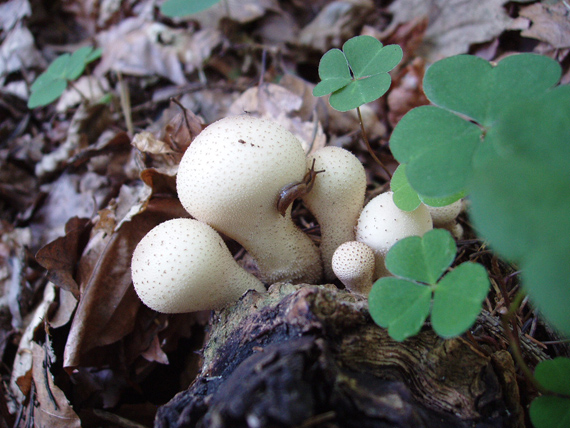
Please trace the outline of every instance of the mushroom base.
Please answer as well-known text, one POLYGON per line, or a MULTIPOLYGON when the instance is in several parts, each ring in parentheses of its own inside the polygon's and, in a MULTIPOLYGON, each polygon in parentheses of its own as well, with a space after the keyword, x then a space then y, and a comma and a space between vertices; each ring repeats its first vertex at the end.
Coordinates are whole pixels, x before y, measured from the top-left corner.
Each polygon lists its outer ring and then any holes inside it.
MULTIPOLYGON (((208 343, 204 350, 202 372, 190 387, 158 410, 154 427, 291 427, 295 426, 328 427, 482 427, 523 427, 524 423, 519 399, 514 366, 509 354, 500 347, 485 354, 463 339, 442 340, 427 327, 418 335, 403 342, 396 342, 371 321, 364 298, 325 286, 296 286, 288 284, 274 284, 265 296, 250 292, 235 305, 216 314, 208 343)), ((479 320, 492 326, 493 319, 479 320)), ((505 343, 496 332, 495 340, 505 343)))

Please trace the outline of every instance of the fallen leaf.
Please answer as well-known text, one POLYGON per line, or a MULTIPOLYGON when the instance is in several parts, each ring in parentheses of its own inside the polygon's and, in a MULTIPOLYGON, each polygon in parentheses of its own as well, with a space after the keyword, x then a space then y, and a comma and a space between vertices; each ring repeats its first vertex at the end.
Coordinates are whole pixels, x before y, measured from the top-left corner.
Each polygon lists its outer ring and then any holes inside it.
POLYGON ((17 22, 21 21, 23 18, 31 15, 31 8, 28 0, 10 0, 0 5, 0 30, 6 31, 10 30, 15 26, 17 22))
POLYGON ((520 17, 528 18, 532 23, 529 28, 521 33, 524 36, 540 40, 548 43, 554 48, 561 49, 570 47, 570 9, 562 2, 550 5, 540 2, 522 8, 519 13, 520 17))
POLYGON ((267 10, 280 11, 279 3, 275 0, 226 0, 220 1, 204 11, 179 19, 184 20, 191 20, 199 23, 202 28, 218 28, 221 20, 228 19, 243 24, 253 21, 263 16, 267 10))
POLYGON ((27 421, 37 427, 68 428, 81 427, 81 421, 74 411, 66 397, 62 391, 54 382, 53 376, 50 371, 51 358, 44 348, 33 341, 32 347, 33 361, 33 376, 35 388, 35 394, 34 401, 29 404, 33 409, 33 421, 27 421))
POLYGON ((300 31, 298 38, 298 43, 304 45, 321 52, 325 52, 332 47, 339 47, 349 38, 353 36, 357 33, 357 29, 361 27, 367 16, 374 11, 375 7, 371 0, 341 0, 339 1, 334 1, 326 5, 312 21, 300 31))
POLYGON ((79 259, 89 237, 89 234, 92 226, 89 219, 85 218, 72 217, 66 224, 65 229, 65 236, 58 238, 41 248, 36 255, 37 262, 43 267, 48 270, 47 276, 49 280, 59 287, 64 289, 71 293, 77 298, 79 298, 79 287, 74 277, 79 259))
POLYGON ((134 249, 142 237, 153 227, 162 222, 175 217, 189 217, 178 201, 173 198, 156 198, 151 200, 144 211, 132 217, 130 221, 123 222, 114 234, 105 238, 100 238, 97 246, 88 246, 90 253, 80 261, 79 278, 81 296, 64 351, 64 367, 68 369, 79 366, 92 365, 96 366, 104 362, 108 363, 108 356, 103 352, 89 352, 96 348, 100 348, 113 344, 123 338, 132 331, 137 314, 142 305, 133 288, 131 279, 130 262, 134 249))
MULTIPOLYGON (((503 6, 508 0, 484 0, 474 1, 454 0, 396 0, 389 6, 389 10, 393 15, 393 19, 388 31, 401 24, 426 16, 428 17, 428 25, 423 42, 417 52, 431 62, 446 57, 467 52, 472 44, 483 43, 495 38, 507 29, 512 29, 515 21, 509 17, 503 6)), ((525 3, 532 0, 514 0, 519 3, 525 3)))
MULTIPOLYGON (((28 29, 19 24, 7 33, 0 47, 0 76, 4 76, 14 72, 35 67, 40 67, 46 64, 39 52, 35 47, 34 37, 28 29)), ((0 82, 3 82, 3 77, 0 82)))

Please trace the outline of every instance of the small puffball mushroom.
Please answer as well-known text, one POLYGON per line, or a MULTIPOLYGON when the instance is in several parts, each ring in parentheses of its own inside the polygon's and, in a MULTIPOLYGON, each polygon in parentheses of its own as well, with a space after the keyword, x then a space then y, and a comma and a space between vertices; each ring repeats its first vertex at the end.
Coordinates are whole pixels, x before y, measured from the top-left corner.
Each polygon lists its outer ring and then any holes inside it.
POLYGON ((447 229, 458 239, 462 237, 463 233, 463 229, 460 224, 457 223, 456 219, 463 210, 463 203, 461 199, 451 204, 440 207, 434 207, 426 205, 431 215, 434 227, 447 229))
POLYGON ((354 229, 364 203, 366 187, 366 176, 364 168, 360 161, 350 152, 340 147, 328 146, 318 150, 307 158, 307 165, 320 172, 317 176, 310 192, 303 196, 303 202, 316 218, 321 228, 321 240, 320 249, 323 262, 325 278, 331 281, 335 276, 331 263, 333 253, 342 243, 355 240, 354 229))
POLYGON ((389 191, 374 197, 364 208, 359 218, 356 230, 356 240, 365 243, 373 249, 376 259, 374 280, 380 277, 390 275, 385 266, 384 259, 389 249, 399 240, 409 236, 421 236, 433 228, 431 216, 426 206, 422 203, 415 211, 407 212, 399 209, 393 201, 393 192, 389 191))
POLYGON ((237 300, 248 290, 253 289, 259 292, 265 292, 263 283, 238 265, 220 236, 216 231, 206 224, 192 219, 181 218, 167 221, 153 228, 138 244, 132 256, 131 269, 134 288, 142 302, 150 308, 163 313, 180 313, 218 309, 237 300))
POLYGON ((178 195, 183 206, 192 216, 240 243, 257 262, 262 278, 267 284, 282 281, 316 283, 322 275, 322 266, 318 250, 309 237, 294 225, 291 218, 291 209, 286 209, 284 217, 277 211, 277 203, 281 189, 290 184, 302 182, 307 170, 304 150, 295 136, 277 123, 248 115, 229 116, 210 125, 195 138, 185 153, 179 166, 177 181, 178 195))
POLYGON ((372 288, 373 281, 372 281, 375 268, 375 258, 374 251, 367 245, 361 242, 355 241, 350 241, 344 243, 337 248, 332 257, 332 269, 339 280, 344 284, 346 288, 352 292, 362 294, 367 296, 372 288))

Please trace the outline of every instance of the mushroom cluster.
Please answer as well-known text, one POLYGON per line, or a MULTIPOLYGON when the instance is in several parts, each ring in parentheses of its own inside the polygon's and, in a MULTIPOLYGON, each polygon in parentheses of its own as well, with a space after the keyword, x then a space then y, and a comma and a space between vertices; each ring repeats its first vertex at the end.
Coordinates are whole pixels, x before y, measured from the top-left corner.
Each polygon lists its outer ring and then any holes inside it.
POLYGON ((406 236, 421 235, 433 227, 432 218, 425 205, 410 213, 399 210, 393 203, 391 191, 373 198, 363 209, 366 186, 365 170, 359 160, 347 150, 336 147, 323 147, 307 157, 297 138, 279 124, 245 114, 225 118, 211 124, 195 138, 183 156, 178 169, 177 188, 179 199, 193 219, 174 219, 156 226, 139 243, 132 257, 132 276, 135 289, 145 305, 160 312, 173 313, 217 309, 233 302, 248 290, 265 291, 265 285, 277 282, 316 283, 324 277, 328 282, 338 278, 350 291, 367 295, 375 279, 386 274, 384 256, 393 244, 406 236), (291 216, 291 202, 299 197, 318 220, 321 230, 321 242, 319 247, 293 223, 291 216), (236 263, 219 233, 237 241, 256 260, 261 280, 247 272, 236 263))

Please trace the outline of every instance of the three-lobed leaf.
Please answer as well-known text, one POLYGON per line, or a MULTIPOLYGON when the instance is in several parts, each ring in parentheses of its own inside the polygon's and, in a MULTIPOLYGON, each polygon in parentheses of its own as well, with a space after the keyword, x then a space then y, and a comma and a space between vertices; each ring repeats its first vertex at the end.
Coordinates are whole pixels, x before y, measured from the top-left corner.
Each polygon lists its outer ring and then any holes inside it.
POLYGON ((549 58, 533 54, 517 54, 504 59, 494 66, 482 59, 467 55, 459 55, 436 62, 425 73, 423 84, 426 95, 436 106, 419 107, 409 112, 397 125, 392 135, 390 146, 395 157, 401 163, 409 164, 406 174, 413 189, 421 195, 432 197, 446 197, 465 191, 472 178, 475 159, 480 158, 484 160, 494 157, 495 126, 503 112, 513 106, 521 106, 539 96, 555 85, 560 77, 561 69, 557 62, 549 58))
POLYGON ((87 64, 99 58, 102 53, 101 49, 97 49, 87 46, 79 49, 72 54, 67 53, 59 56, 51 63, 44 73, 40 74, 30 88, 31 93, 28 102, 28 108, 33 108, 46 105, 56 100, 63 92, 66 89, 68 82, 77 79, 84 71, 87 64))
POLYGON ((321 59, 318 70, 321 80, 312 91, 315 96, 322 96, 331 94, 329 101, 332 107, 340 111, 347 111, 359 107, 380 97, 390 88, 391 78, 388 72, 394 68, 402 59, 403 53, 398 45, 383 46, 377 39, 371 36, 356 36, 345 42, 342 51, 338 49, 333 49, 327 52, 321 59))
POLYGON ((418 333, 430 312, 434 331, 444 338, 458 336, 467 330, 475 321, 481 310, 481 305, 488 292, 490 285, 486 270, 480 265, 468 262, 462 264, 441 278, 456 256, 456 245, 450 233, 442 229, 435 229, 428 232, 422 237, 412 236, 399 241, 391 248, 386 257, 386 268, 398 278, 389 277, 379 279, 373 286, 369 296, 369 308, 371 316, 378 325, 388 329, 390 336, 399 342, 418 333))
POLYGON ((543 395, 532 401, 529 412, 532 423, 535 428, 562 428, 570 426, 570 384, 570 359, 561 357, 557 357, 552 360, 541 361, 537 366, 534 374, 537 381, 545 388, 554 393, 563 395, 565 396, 547 395, 543 395))

